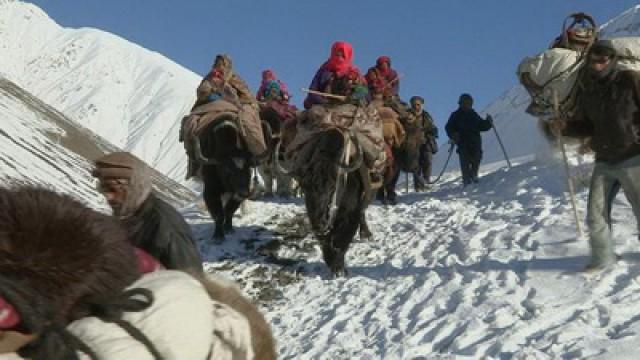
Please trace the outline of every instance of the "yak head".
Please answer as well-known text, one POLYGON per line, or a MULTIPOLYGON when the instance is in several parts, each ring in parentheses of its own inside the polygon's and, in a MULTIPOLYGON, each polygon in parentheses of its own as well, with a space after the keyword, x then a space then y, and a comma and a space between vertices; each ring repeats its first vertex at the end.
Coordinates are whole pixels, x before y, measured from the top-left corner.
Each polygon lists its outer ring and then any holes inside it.
POLYGON ((305 166, 299 177, 300 183, 305 196, 306 207, 313 231, 318 235, 326 235, 331 229, 337 212, 345 193, 348 174, 359 169, 362 162, 362 150, 355 139, 350 137, 347 133, 337 129, 332 129, 320 133, 314 141, 306 146, 314 147, 309 161, 305 166))

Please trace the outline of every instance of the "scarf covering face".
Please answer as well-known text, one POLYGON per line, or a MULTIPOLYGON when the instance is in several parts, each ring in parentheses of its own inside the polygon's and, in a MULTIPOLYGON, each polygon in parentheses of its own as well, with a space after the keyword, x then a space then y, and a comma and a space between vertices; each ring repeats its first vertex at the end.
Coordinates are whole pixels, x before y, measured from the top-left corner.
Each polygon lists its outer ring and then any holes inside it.
POLYGON ((331 71, 335 73, 339 76, 343 76, 351 72, 355 72, 359 73, 358 68, 352 64, 353 56, 353 51, 352 47, 349 43, 341 41, 337 41, 332 45, 330 58, 322 65, 322 69, 331 71), (341 51, 344 55, 344 57, 339 57, 338 54, 341 51))
POLYGON ((228 81, 233 75, 233 66, 232 61, 230 56, 225 54, 221 54, 216 56, 214 63, 213 69, 219 70, 223 76, 224 81, 228 81))
POLYGON ((391 57, 385 56, 380 56, 377 60, 376 62, 377 68, 379 72, 383 77, 388 78, 392 75, 393 75, 393 70, 391 69, 390 58, 391 57), (389 66, 384 70, 382 68, 382 64, 385 63, 389 66))

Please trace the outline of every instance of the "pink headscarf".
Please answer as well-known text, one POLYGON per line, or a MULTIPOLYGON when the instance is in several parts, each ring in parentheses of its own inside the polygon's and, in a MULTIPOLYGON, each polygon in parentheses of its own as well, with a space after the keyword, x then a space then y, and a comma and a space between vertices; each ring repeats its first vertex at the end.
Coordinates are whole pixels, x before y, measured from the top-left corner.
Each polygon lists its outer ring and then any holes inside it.
POLYGON ((383 77, 388 78, 392 75, 393 75, 393 70, 391 69, 390 58, 391 57, 385 56, 381 56, 377 59, 376 63, 378 70, 383 77), (387 66, 388 64, 387 69, 383 70, 382 71, 381 64, 386 62, 387 66))
POLYGON ((276 75, 273 70, 269 69, 262 71, 262 81, 263 83, 268 81, 271 80, 276 80, 276 75))

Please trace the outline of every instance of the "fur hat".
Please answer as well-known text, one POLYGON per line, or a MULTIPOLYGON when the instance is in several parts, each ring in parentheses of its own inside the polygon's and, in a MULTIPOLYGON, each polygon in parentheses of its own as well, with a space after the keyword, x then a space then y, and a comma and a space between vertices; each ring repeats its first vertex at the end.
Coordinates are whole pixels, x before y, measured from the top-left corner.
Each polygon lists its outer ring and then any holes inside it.
POLYGON ((17 187, 12 189, 0 188, 0 245, 0 298, 15 309, 18 321, 3 329, 29 334, 39 334, 37 342, 48 346, 60 329, 70 322, 85 315, 87 299, 117 294, 139 277, 136 255, 117 219, 96 212, 66 195, 61 195, 49 190, 31 187, 17 187))

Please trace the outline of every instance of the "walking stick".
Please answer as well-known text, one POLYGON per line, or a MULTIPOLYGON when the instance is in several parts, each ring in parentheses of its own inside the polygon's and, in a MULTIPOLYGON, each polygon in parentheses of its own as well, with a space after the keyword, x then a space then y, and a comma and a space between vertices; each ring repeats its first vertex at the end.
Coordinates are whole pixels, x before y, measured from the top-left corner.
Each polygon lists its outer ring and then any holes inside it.
MULTIPOLYGON (((575 193, 573 181, 571 177, 569 164, 564 142, 563 138, 561 133, 553 131, 555 135, 560 146, 563 157, 565 170, 567 177, 567 181, 569 189, 570 197, 571 202, 577 229, 578 238, 583 238, 583 233, 580 221, 575 197, 575 193)), ((553 95, 553 103, 554 111, 558 119, 561 119, 561 116, 557 94, 557 92, 554 88, 553 95)))
POLYGON ((492 129, 493 129, 497 139, 502 151, 506 161, 509 169, 513 168, 512 167, 512 165, 510 161, 502 141, 496 128, 495 124, 496 123, 492 121, 492 129))

